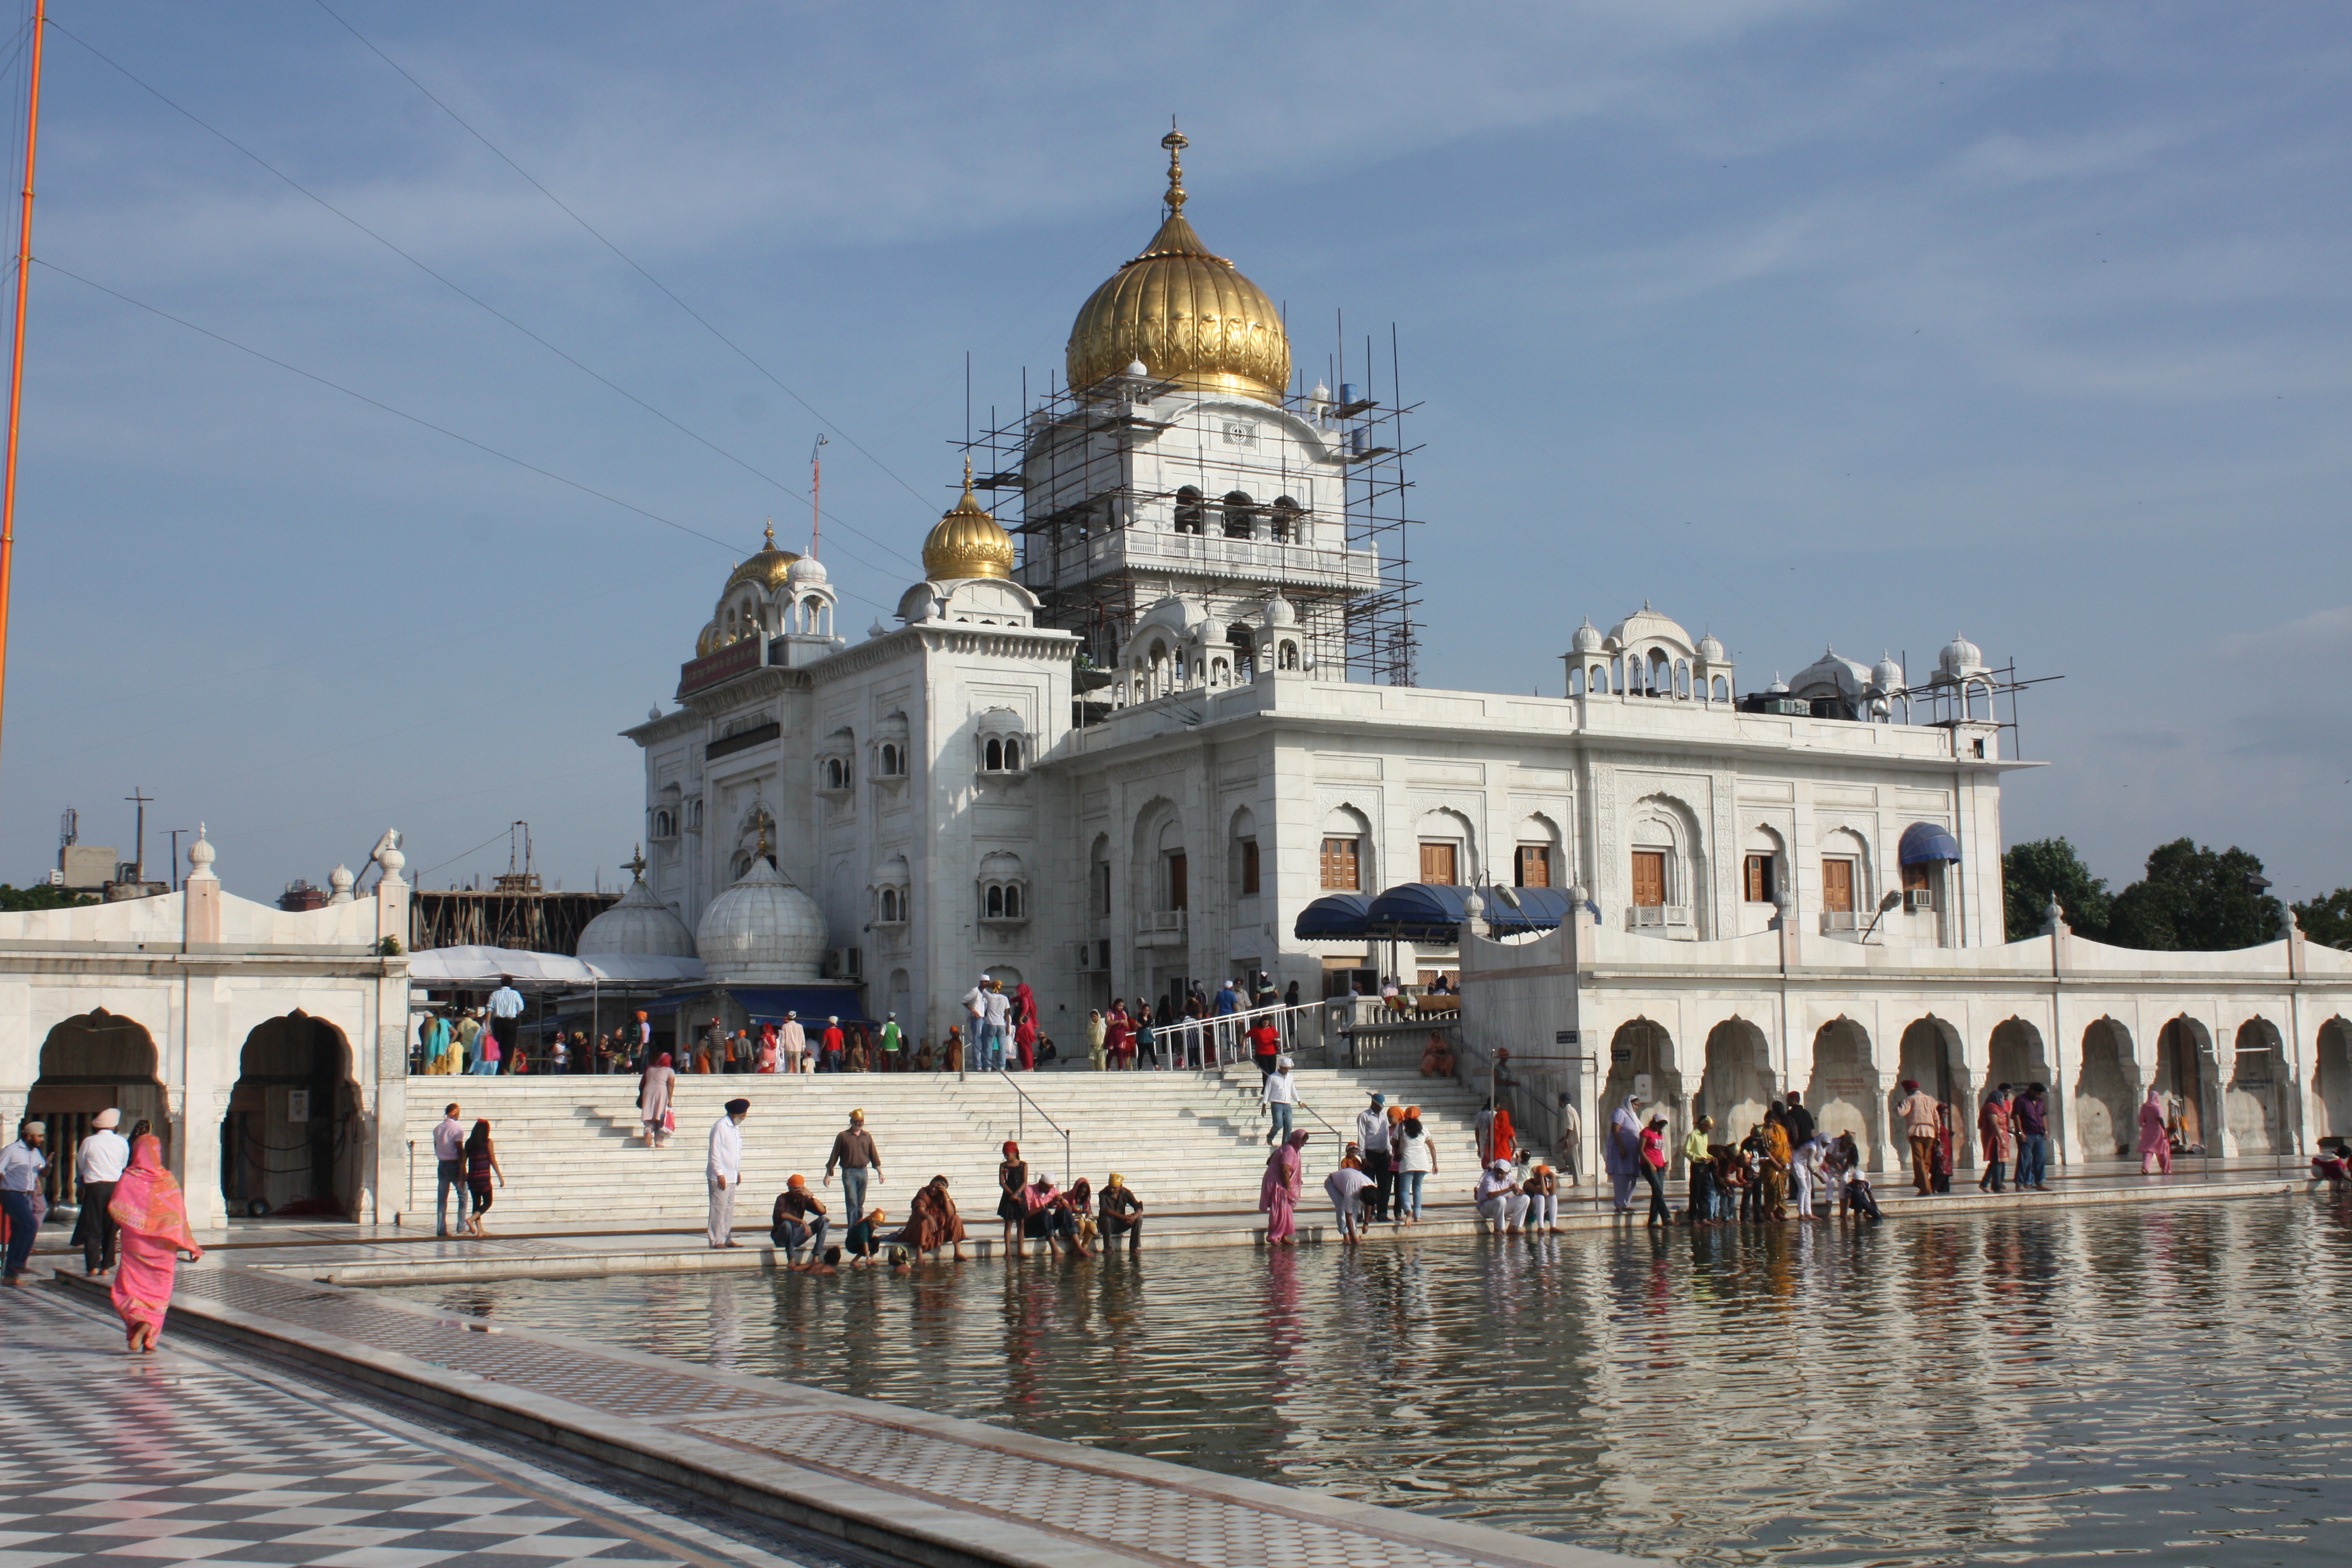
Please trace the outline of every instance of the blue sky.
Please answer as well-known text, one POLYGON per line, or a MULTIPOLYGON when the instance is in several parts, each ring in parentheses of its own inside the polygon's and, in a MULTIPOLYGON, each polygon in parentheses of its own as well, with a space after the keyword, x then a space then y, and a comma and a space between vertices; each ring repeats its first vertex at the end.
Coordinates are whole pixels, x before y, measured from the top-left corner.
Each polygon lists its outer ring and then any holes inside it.
POLYGON ((829 420, 825 551, 853 636, 895 600, 955 475, 968 353, 982 411, 1053 371, 1076 306, 1153 229, 1169 114, 1181 115, 1196 225, 1287 308, 1300 360, 1320 364, 1339 308, 1353 332, 1397 331, 1416 430, 1425 685, 1558 692, 1570 629, 1654 604, 1733 648, 1745 690, 1836 648, 1925 668, 1956 628, 2046 685, 2023 708, 2025 754, 2056 764, 2012 784, 2011 839, 2068 833, 2119 884, 2153 844, 2180 835, 2253 848, 2294 897, 2352 882, 2352 540, 2346 528, 2352 16, 2339 6, 1773 4, 1106 7, 477 5, 331 0, 333 9, 773 375, 753 369, 309 0, 206 5, 58 0, 47 67, 0 818, 0 877, 22 882, 54 864, 58 812, 79 805, 87 842, 129 843, 132 786, 157 797, 150 830, 209 822, 229 886, 256 898, 360 857, 394 823, 432 885, 505 868, 504 824, 529 818, 546 876, 607 886, 640 831, 637 753, 614 732, 667 700, 727 571, 769 518, 804 547, 806 452, 829 420), (101 60, 100 55, 676 424, 665 423, 268 173, 101 60), (574 489, 204 337, 93 283, 570 480, 574 489))

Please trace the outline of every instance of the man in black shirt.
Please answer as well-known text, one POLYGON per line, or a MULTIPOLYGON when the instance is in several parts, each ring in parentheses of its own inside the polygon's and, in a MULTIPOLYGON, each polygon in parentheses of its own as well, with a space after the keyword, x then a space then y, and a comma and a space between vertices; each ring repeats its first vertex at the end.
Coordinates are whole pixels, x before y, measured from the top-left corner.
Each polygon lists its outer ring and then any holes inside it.
POLYGON ((1813 1139, 1816 1128, 1815 1121, 1809 1110, 1801 1104, 1800 1092, 1792 1089, 1789 1091, 1784 1110, 1788 1135, 1792 1148, 1801 1147, 1813 1139))

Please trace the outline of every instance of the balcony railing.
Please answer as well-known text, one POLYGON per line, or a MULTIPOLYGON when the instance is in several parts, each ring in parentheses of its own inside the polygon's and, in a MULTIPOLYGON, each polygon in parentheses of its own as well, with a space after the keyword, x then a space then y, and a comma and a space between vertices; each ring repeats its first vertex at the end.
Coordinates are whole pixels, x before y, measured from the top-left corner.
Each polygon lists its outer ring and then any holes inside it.
POLYGON ((1156 947, 1182 945, 1186 939, 1186 911, 1181 910, 1141 912, 1137 917, 1136 936, 1139 945, 1156 947))
POLYGON ((1339 585, 1379 586, 1380 563, 1377 552, 1338 545, 1225 537, 1214 531, 1194 534, 1138 527, 1103 531, 1055 552, 1044 539, 1034 538, 1019 575, 1033 588, 1091 578, 1121 565, 1166 570, 1189 568, 1206 572, 1284 576, 1315 575, 1339 585))

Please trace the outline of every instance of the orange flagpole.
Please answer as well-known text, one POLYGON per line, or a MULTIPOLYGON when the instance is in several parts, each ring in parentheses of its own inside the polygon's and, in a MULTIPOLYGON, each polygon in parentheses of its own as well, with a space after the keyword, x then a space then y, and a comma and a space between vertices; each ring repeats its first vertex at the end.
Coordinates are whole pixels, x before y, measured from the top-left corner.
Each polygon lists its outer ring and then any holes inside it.
POLYGON ((32 215, 41 70, 46 30, 46 0, 36 0, 30 53, 24 182, 21 199, 20 238, 16 269, 13 352, 5 453, 5 494, 0 494, 0 709, 5 709, 6 654, 13 563, 14 526, 16 500, 32 215))

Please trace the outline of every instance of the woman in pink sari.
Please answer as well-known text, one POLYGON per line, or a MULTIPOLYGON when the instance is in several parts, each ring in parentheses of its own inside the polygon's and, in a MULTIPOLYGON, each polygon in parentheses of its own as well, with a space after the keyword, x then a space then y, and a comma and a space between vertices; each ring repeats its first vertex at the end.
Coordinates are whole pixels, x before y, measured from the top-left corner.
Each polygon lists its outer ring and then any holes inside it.
POLYGON ((2172 1166, 2170 1139, 2161 1091, 2151 1087, 2138 1113, 2137 1149, 2141 1157, 2143 1174, 2170 1173, 2172 1166))
POLYGON ((1308 1139, 1307 1132, 1296 1131, 1269 1157, 1261 1186, 1260 1210, 1269 1215, 1265 1238, 1268 1246, 1290 1245, 1295 1229, 1294 1212, 1302 1189, 1304 1163, 1302 1151, 1308 1139))
POLYGON ((184 1195, 178 1183, 162 1168, 160 1139, 146 1133, 134 1141, 131 1161, 116 1187, 108 1212, 121 1228, 121 1259, 111 1289, 112 1301, 126 1325, 129 1349, 150 1353, 155 1349, 173 1288, 178 1255, 184 1250, 195 1259, 203 1255, 188 1226, 184 1195))

